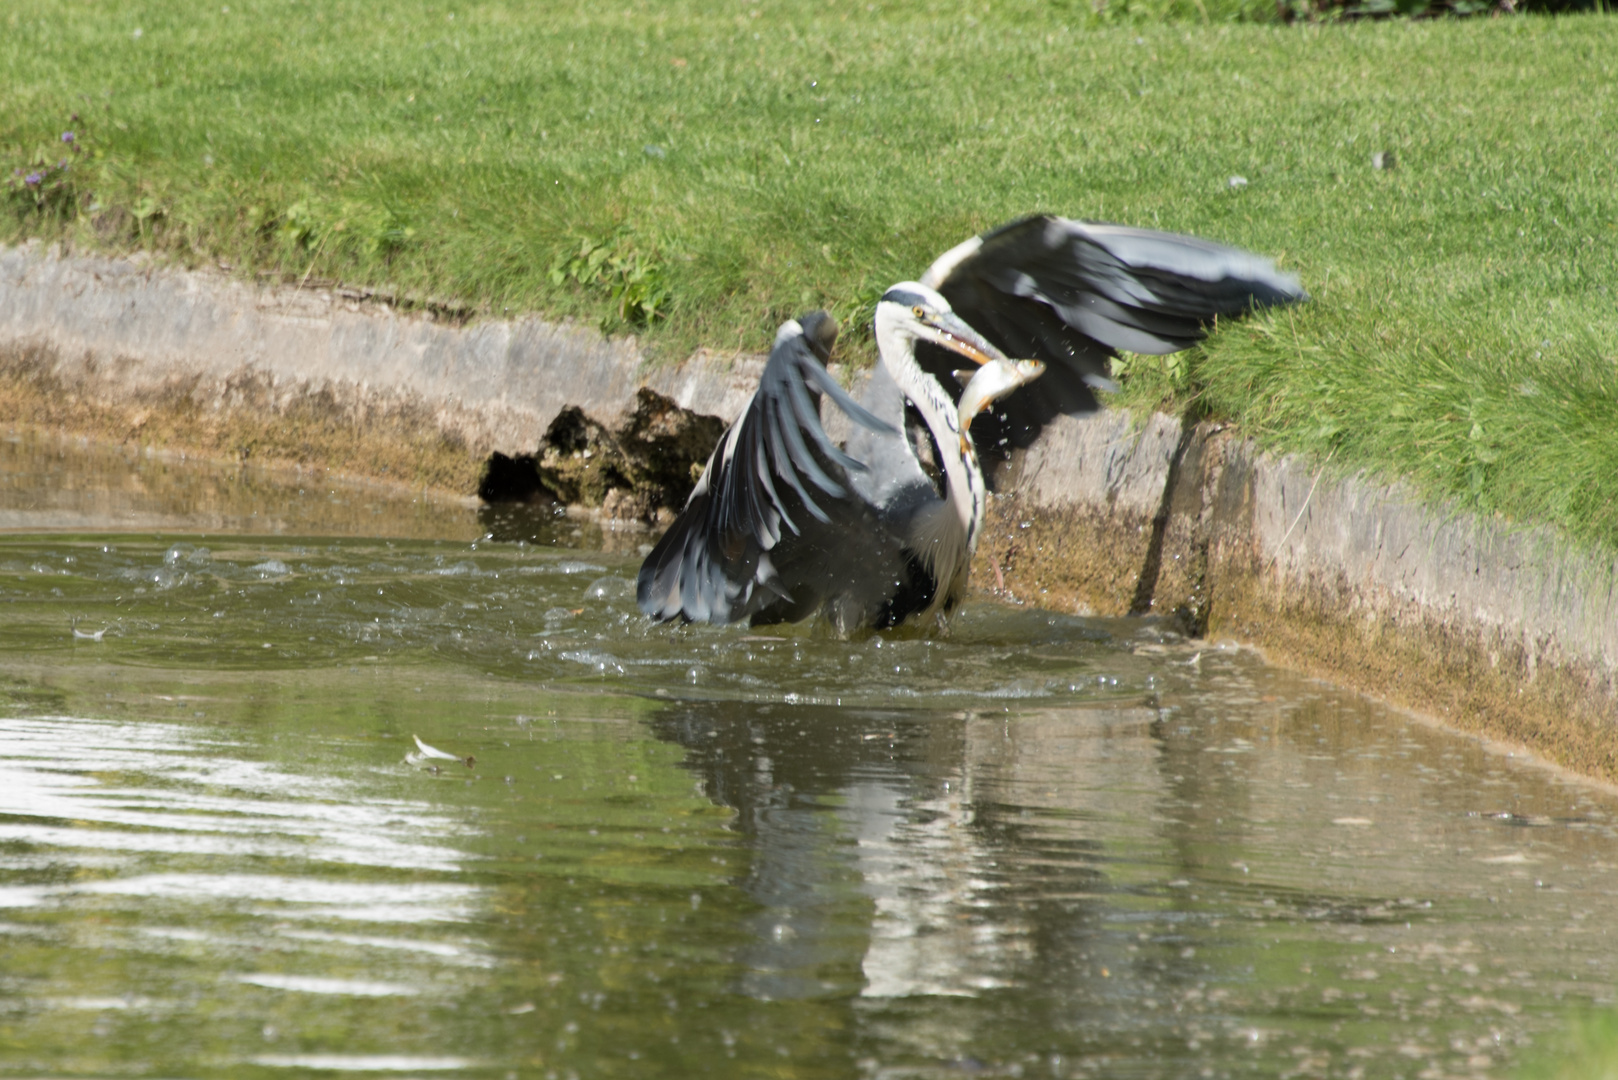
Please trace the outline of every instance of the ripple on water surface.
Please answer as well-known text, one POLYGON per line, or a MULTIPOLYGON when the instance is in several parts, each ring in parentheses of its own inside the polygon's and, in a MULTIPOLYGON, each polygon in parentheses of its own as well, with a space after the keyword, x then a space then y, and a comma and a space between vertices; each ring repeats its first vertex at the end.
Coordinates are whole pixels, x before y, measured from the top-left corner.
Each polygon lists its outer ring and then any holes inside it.
POLYGON ((632 609, 633 557, 531 544, 395 539, 12 535, 0 541, 0 1075, 377 1075, 1202 1076, 1497 1076, 1577 1009, 1610 1000, 1618 963, 1618 842, 1610 797, 1229 649, 1195 646, 1150 623, 1089 620, 975 604, 941 638, 899 633, 841 642, 812 631, 648 627, 632 609))

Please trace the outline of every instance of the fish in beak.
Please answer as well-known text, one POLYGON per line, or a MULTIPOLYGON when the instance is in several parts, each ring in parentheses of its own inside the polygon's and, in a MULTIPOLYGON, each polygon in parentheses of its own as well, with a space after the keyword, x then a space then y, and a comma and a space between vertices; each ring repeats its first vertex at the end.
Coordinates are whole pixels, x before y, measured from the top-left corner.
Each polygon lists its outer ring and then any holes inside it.
POLYGON ((996 358, 983 363, 969 379, 958 402, 960 430, 964 441, 972 420, 1001 397, 1040 377, 1046 371, 1046 364, 1036 360, 1014 360, 996 358))

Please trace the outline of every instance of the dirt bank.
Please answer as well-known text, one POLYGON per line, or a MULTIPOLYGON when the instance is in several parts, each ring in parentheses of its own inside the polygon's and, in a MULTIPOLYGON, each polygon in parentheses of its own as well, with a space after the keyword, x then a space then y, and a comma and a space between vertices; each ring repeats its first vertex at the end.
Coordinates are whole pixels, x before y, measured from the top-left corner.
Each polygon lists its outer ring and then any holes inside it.
MULTIPOLYGON (((1325 476, 1296 459, 1269 457, 1233 433, 1157 415, 1144 424, 1111 413, 1060 423, 1001 475, 975 581, 1024 602, 1101 614, 1163 614, 1193 634, 1249 640, 1289 663, 1478 732, 1511 741, 1586 774, 1618 781, 1618 562, 1567 553, 1551 537, 1421 504, 1402 489, 1325 476)), ((681 366, 646 372, 634 343, 536 319, 455 324, 428 313, 402 313, 354 292, 251 286, 219 274, 158 268, 135 261, 72 257, 35 247, 0 251, 0 417, 8 423, 254 461, 287 461, 469 494, 603 501, 613 515, 651 519, 677 505, 712 437, 747 402, 761 360, 700 354, 681 366)))

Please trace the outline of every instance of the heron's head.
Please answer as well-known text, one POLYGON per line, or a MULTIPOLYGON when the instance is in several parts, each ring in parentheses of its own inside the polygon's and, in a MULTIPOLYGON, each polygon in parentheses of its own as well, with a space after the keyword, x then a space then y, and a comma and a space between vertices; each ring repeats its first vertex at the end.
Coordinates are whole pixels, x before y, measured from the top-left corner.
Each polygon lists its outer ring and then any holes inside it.
POLYGON ((947 300, 935 290, 919 283, 907 282, 890 287, 878 302, 875 315, 875 328, 878 341, 891 340, 909 344, 919 341, 931 342, 982 365, 1006 357, 953 312, 947 300))

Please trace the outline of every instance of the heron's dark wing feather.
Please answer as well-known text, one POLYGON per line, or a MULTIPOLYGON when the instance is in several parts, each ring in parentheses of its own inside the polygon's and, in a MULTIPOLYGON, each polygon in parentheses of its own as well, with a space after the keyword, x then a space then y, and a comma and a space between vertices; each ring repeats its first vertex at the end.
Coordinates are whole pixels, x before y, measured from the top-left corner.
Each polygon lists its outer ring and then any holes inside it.
POLYGON ((784 581, 778 567, 790 564, 814 578, 807 549, 816 545, 826 529, 853 530, 870 514, 865 502, 849 487, 848 476, 866 469, 863 463, 835 447, 820 425, 819 404, 824 394, 861 426, 880 430, 888 426, 854 401, 827 373, 802 333, 783 334, 771 354, 752 401, 722 439, 685 508, 646 559, 637 578, 637 599, 642 610, 655 618, 726 623, 746 618, 774 605, 808 601, 792 595, 801 575, 784 581))
MULTIPOLYGON (((1307 299, 1295 276, 1277 271, 1270 259, 1193 237, 1124 226, 1041 216, 1006 224, 940 258, 921 281, 941 291, 962 318, 1004 349, 1005 326, 1039 321, 1036 311, 1055 315, 1067 327, 1104 348, 1151 353, 1173 352, 1199 340, 1211 319, 1241 315, 1253 307, 1307 299)), ((1026 358, 1063 362, 1070 341, 1048 340, 1049 353, 1026 358)))
MULTIPOLYGON (((1110 359, 1119 350, 1150 354, 1175 352, 1199 341, 1214 318, 1240 316, 1253 308, 1308 299, 1295 276, 1277 271, 1270 259, 1190 236, 1040 215, 1004 225, 941 256, 920 280, 943 294, 957 314, 1009 356, 1046 361, 1047 373, 1026 391, 1009 396, 972 427, 980 449, 991 459, 998 447, 1026 445, 1055 414, 1089 412, 1098 406, 1093 387, 1106 385, 1110 359)), ((923 348, 916 356, 936 376, 959 364, 941 349, 923 348)))

